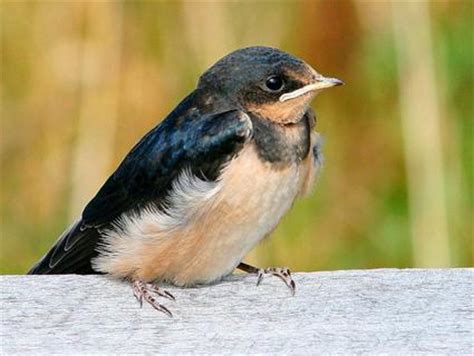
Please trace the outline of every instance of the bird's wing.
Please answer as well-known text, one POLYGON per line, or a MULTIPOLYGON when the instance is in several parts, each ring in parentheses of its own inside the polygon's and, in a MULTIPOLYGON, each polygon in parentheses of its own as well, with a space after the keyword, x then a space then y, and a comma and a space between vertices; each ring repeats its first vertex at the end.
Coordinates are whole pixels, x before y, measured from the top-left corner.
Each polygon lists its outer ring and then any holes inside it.
POLYGON ((112 221, 122 213, 134 209, 138 209, 147 205, 151 201, 158 201, 166 196, 171 187, 173 180, 185 169, 206 180, 215 180, 218 176, 222 165, 240 150, 251 131, 251 125, 250 120, 246 114, 234 110, 223 113, 202 115, 197 112, 192 112, 184 117, 170 117, 149 133, 137 144, 124 160, 116 171, 106 182, 86 207, 82 216, 84 225, 90 227, 99 227, 112 221))
POLYGON ((203 179, 212 181, 218 179, 222 166, 238 153, 252 133, 252 125, 248 116, 241 111, 233 110, 220 113, 201 114, 199 111, 190 109, 182 114, 173 113, 158 126, 148 133, 130 152, 115 171, 85 208, 81 219, 62 235, 50 252, 32 269, 29 273, 82 273, 76 271, 92 271, 89 260, 97 254, 96 248, 100 238, 99 229, 108 226, 124 212, 137 211, 153 202, 159 206, 170 192, 173 182, 185 169, 203 179), (86 260, 87 266, 83 267, 86 260))
POLYGON ((65 274, 69 273, 84 274, 91 274, 96 273, 92 268, 90 260, 97 255, 95 248, 100 236, 98 230, 93 228, 81 229, 82 221, 79 219, 70 226, 58 239, 55 244, 43 257, 37 264, 32 267, 28 274, 65 274))

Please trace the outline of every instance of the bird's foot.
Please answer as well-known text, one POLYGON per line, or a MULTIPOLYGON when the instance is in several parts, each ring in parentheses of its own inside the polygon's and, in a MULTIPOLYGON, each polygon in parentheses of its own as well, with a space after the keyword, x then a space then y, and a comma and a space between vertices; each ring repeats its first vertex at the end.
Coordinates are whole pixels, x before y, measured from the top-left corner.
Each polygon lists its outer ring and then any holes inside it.
POLYGON ((142 307, 144 300, 149 303, 153 308, 166 314, 171 317, 173 316, 169 309, 163 305, 159 303, 156 298, 153 294, 175 301, 175 297, 167 291, 162 289, 156 284, 143 282, 143 281, 136 280, 132 282, 132 288, 134 296, 135 296, 142 307))
POLYGON ((257 275, 257 286, 260 285, 261 281, 262 281, 265 274, 273 275, 276 276, 282 280, 287 286, 290 290, 293 297, 295 294, 296 285, 294 281, 291 276, 291 273, 289 269, 285 267, 270 267, 268 268, 262 269, 262 268, 258 270, 257 275))
POLYGON ((296 285, 294 281, 291 276, 291 273, 289 269, 285 267, 271 267, 263 269, 262 268, 258 268, 248 265, 244 263, 240 263, 238 268, 249 273, 257 273, 257 287, 262 282, 264 275, 271 275, 276 276, 282 280, 287 286, 290 290, 293 297, 295 295, 296 285))

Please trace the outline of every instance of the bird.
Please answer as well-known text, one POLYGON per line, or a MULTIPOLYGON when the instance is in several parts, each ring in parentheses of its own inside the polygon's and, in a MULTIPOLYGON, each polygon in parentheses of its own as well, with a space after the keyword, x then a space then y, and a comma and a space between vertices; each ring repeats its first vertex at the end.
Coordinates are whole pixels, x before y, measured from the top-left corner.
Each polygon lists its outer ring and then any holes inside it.
POLYGON ((175 300, 174 296, 160 286, 165 283, 186 287, 216 283, 237 269, 257 275, 257 286, 266 274, 280 277, 294 296, 296 285, 287 267, 256 268, 242 261, 255 246, 272 232, 297 198, 305 196, 310 190, 322 164, 321 137, 315 130, 316 117, 309 104, 320 90, 344 84, 341 80, 323 76, 303 60, 277 48, 262 46, 254 46, 236 50, 220 59, 200 76, 196 88, 135 145, 82 211, 81 215, 59 238, 53 246, 28 273, 33 274, 104 274, 129 282, 134 295, 142 306, 144 300, 157 310, 172 316, 171 310, 160 302, 159 297, 175 300))

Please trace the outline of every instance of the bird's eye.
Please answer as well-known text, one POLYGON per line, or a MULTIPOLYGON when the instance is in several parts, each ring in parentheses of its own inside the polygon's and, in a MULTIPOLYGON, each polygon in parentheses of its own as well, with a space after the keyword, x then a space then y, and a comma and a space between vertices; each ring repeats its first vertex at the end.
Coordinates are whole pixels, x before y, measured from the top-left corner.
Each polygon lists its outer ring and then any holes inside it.
POLYGON ((269 91, 276 92, 277 92, 283 89, 284 85, 284 82, 282 78, 278 76, 271 76, 266 80, 265 85, 265 86, 269 91))

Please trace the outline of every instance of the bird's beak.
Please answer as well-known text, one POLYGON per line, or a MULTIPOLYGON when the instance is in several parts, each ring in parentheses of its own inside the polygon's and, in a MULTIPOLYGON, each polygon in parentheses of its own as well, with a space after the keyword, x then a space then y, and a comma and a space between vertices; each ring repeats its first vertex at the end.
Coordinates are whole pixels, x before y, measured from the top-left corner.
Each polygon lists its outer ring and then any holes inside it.
POLYGON ((288 93, 286 93, 280 96, 279 101, 282 102, 298 97, 307 93, 335 86, 343 85, 345 83, 338 79, 334 78, 330 78, 319 75, 314 82, 296 90, 288 93))

